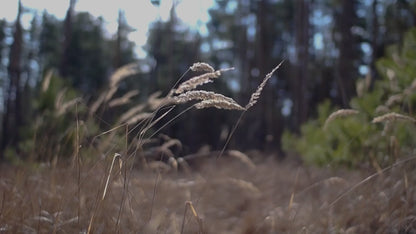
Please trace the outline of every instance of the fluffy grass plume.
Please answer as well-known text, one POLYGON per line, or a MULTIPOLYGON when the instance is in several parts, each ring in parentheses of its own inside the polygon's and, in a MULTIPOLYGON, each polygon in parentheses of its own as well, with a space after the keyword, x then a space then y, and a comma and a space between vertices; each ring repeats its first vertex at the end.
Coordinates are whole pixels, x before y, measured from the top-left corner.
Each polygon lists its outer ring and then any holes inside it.
POLYGON ((132 63, 125 65, 116 70, 110 78, 110 87, 112 87, 117 86, 119 82, 128 77, 132 75, 133 75, 137 74, 139 70, 138 68, 138 64, 136 63, 132 63))
POLYGON ((178 96, 173 97, 174 103, 179 104, 186 103, 193 100, 202 100, 200 101, 209 100, 220 100, 226 102, 239 105, 233 100, 234 99, 224 96, 224 95, 213 92, 206 91, 202 90, 195 90, 193 91, 189 91, 178 96))
POLYGON ((201 85, 213 82, 213 79, 220 77, 221 73, 220 71, 214 71, 216 72, 211 72, 200 75, 192 78, 180 84, 178 88, 175 90, 175 94, 180 94, 190 90, 192 90, 201 85))
MULTIPOLYGON (((212 72, 210 68, 205 68, 206 70, 210 70, 211 72, 206 73, 192 78, 180 84, 178 88, 173 92, 176 94, 180 94, 190 90, 192 90, 202 85, 213 82, 213 79, 218 78, 221 76, 222 72, 226 72, 227 71, 235 69, 233 68, 223 69, 215 71, 213 71, 212 72)), ((204 67, 208 66, 211 67, 207 64, 204 66, 200 65, 195 67, 204 67)), ((204 63, 199 63, 202 64, 204 63)), ((192 69, 193 65, 191 68, 192 69)))
POLYGON ((352 109, 341 109, 332 113, 326 120, 324 124, 324 129, 326 129, 329 123, 330 123, 334 120, 341 117, 345 117, 358 114, 359 112, 359 111, 352 109))
POLYGON ((190 68, 190 70, 197 72, 215 72, 214 68, 210 65, 206 63, 200 62, 196 62, 198 63, 194 63, 190 68))
POLYGON ((194 63, 189 69, 193 71, 198 71, 207 72, 207 73, 194 77, 180 84, 177 89, 170 93, 168 99, 176 104, 180 104, 195 100, 200 100, 200 102, 195 104, 195 108, 200 109, 214 107, 219 109, 234 110, 246 111, 257 103, 263 89, 268 81, 283 62, 282 60, 270 73, 268 73, 265 77, 254 93, 252 94, 248 104, 244 107, 240 105, 233 99, 217 93, 200 90, 195 90, 197 87, 207 83, 213 82, 213 79, 221 77, 222 72, 230 70, 235 68, 223 69, 215 71, 209 64, 198 62, 200 63, 194 63))
POLYGON ((203 109, 207 108, 214 107, 218 109, 235 110, 240 110, 245 111, 246 109, 238 104, 236 103, 229 102, 221 99, 211 99, 209 100, 205 100, 195 104, 195 108, 199 109, 203 109))
POLYGON ((416 119, 415 119, 412 117, 406 115, 400 114, 393 112, 391 112, 384 115, 376 117, 372 120, 372 123, 378 123, 390 121, 394 122, 395 121, 405 121, 409 122, 416 123, 416 119))
POLYGON ((386 106, 389 107, 393 106, 395 104, 399 103, 403 100, 404 96, 403 94, 398 94, 390 96, 386 102, 386 106))

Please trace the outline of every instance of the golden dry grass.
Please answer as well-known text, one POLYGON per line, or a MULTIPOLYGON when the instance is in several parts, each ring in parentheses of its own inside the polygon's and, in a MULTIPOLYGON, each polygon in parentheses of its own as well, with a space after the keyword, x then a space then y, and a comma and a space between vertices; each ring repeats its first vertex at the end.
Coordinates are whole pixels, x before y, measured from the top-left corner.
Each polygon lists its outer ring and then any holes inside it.
POLYGON ((197 158, 189 162, 192 172, 186 173, 182 170, 161 174, 146 170, 134 169, 127 188, 124 182, 124 178, 117 163, 113 164, 111 159, 91 165, 82 165, 81 170, 81 184, 77 182, 76 170, 67 168, 43 166, 37 169, 3 165, 0 172, 0 232, 5 233, 73 233, 86 232, 92 216, 95 215, 91 228, 91 233, 258 233, 400 233, 413 233, 416 229, 416 225, 414 216, 416 192, 415 188, 416 176, 412 173, 416 165, 414 158, 406 162, 385 170, 382 175, 369 176, 368 172, 318 169, 290 161, 279 162, 255 153, 249 153, 248 157, 255 163, 255 169, 234 157, 210 158, 197 158), (113 165, 111 177, 107 177, 110 165, 113 165), (109 183, 103 198, 104 190, 108 178, 109 183))

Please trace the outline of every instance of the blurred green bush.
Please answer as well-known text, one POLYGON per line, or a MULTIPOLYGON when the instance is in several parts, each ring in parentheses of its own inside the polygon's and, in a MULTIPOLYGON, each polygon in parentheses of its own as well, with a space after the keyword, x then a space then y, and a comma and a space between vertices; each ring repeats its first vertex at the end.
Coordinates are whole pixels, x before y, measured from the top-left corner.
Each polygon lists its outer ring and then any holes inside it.
POLYGON ((283 149, 288 153, 300 154, 306 162, 321 165, 346 166, 351 168, 372 166, 378 169, 394 162, 398 157, 413 154, 416 150, 416 125, 410 122, 390 121, 383 123, 372 123, 373 118, 387 113, 394 112, 415 117, 414 109, 416 102, 416 28, 406 33, 403 44, 390 46, 386 52, 386 56, 376 62, 379 78, 373 82, 370 76, 357 81, 357 96, 350 101, 350 108, 357 110, 359 114, 333 120, 324 130, 324 124, 328 116, 334 111, 339 108, 331 106, 329 99, 320 104, 317 111, 318 116, 302 125, 300 135, 293 134, 287 131, 283 134, 282 141, 283 149))

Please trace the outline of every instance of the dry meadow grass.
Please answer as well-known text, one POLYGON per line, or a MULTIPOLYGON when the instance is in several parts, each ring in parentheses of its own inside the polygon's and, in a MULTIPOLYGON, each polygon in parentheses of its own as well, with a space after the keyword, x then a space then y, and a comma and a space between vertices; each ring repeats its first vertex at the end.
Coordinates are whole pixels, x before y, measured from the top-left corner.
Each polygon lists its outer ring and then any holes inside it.
POLYGON ((64 167, 42 166, 36 169, 20 167, 2 166, 0 174, 0 233, 86 233, 94 215, 94 220, 90 229, 90 233, 412 233, 416 232, 415 187, 416 177, 413 172, 416 164, 414 158, 370 177, 367 171, 348 171, 312 168, 293 161, 277 161, 254 152, 248 155, 252 160, 254 167, 226 154, 218 160, 213 157, 200 158, 190 162, 192 171, 174 171, 162 173, 148 169, 135 169, 126 187, 124 177, 117 169, 113 171, 105 198, 101 200, 107 173, 110 163, 106 161, 81 166, 81 182, 78 186, 77 170, 64 167), (120 203, 123 207, 120 214, 120 203))
MULTIPOLYGON (((148 152, 143 149, 156 133, 146 137, 145 133, 177 105, 197 101, 187 109, 211 107, 241 111, 241 116, 257 102, 266 83, 280 66, 276 66, 264 79, 245 106, 240 105, 232 99, 221 94, 195 89, 218 78, 224 70, 215 70, 206 63, 195 63, 189 70, 206 72, 181 83, 164 98, 160 98, 160 93, 153 94, 146 103, 132 108, 118 118, 116 127, 96 136, 109 135, 109 140, 119 126, 132 125, 139 129, 139 133, 126 149, 124 155, 115 153, 113 157, 102 157, 95 160, 83 160, 79 149, 75 149, 72 161, 72 168, 68 166, 70 159, 48 164, 30 164, 18 166, 0 164, 0 233, 308 233, 416 233, 415 176, 416 157, 402 160, 385 169, 381 169, 375 174, 365 170, 348 171, 340 169, 318 168, 305 165, 294 157, 289 157, 283 161, 277 161, 277 157, 253 151, 246 154, 235 150, 225 150, 226 146, 219 152, 198 153, 178 158, 172 151, 171 147, 180 147, 182 143, 165 135, 163 144, 148 152), (163 154, 166 160, 160 162, 151 157, 158 153, 163 154)), ((112 75, 108 89, 89 108, 88 116, 93 116, 103 106, 113 107, 127 103, 137 92, 127 93, 123 96, 113 99, 119 83, 125 76, 136 72, 134 65, 127 65, 112 75)), ((414 122, 411 117, 391 113, 373 121, 378 122, 393 118, 414 122)), ((355 110, 341 110, 327 120, 356 114, 355 110)), ((103 141, 96 151, 109 156, 108 141, 103 141)), ((45 79, 43 87, 47 90, 49 80, 45 79)), ((77 134, 76 146, 81 144, 77 134)), ((238 121, 228 138, 232 136, 238 121)))

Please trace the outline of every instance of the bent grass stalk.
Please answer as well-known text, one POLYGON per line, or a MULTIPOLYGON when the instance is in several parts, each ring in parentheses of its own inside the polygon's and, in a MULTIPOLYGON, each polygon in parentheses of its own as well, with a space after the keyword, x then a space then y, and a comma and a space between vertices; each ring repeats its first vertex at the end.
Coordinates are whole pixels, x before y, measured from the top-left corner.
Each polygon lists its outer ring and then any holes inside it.
MULTIPOLYGON (((107 190, 108 188, 111 175, 114 165, 115 161, 118 157, 119 160, 121 160, 121 155, 117 153, 115 153, 113 157, 112 161, 107 177, 103 192, 101 198, 98 203, 92 215, 89 223, 87 232, 88 234, 92 232, 92 228, 96 214, 97 214, 101 205, 104 200, 107 193, 107 190)), ((122 165, 121 163, 120 165, 122 165)))
POLYGON ((198 215, 198 214, 191 201, 186 201, 185 204, 185 209, 182 223, 181 228, 181 234, 185 233, 184 232, 185 223, 187 211, 189 208, 191 211, 193 216, 196 220, 198 224, 199 229, 199 233, 203 233, 203 225, 202 220, 198 215))
POLYGON ((250 108, 256 104, 261 94, 261 93, 267 82, 272 76, 277 69, 283 64, 284 60, 283 60, 269 73, 266 75, 262 82, 251 96, 251 97, 248 103, 245 107, 239 118, 233 128, 228 137, 220 153, 217 157, 217 159, 221 157, 224 153, 225 150, 238 126, 244 115, 250 108))
POLYGON ((336 111, 331 114, 330 115, 326 120, 324 124, 324 125, 323 129, 327 129, 328 125, 333 121, 338 118, 350 116, 359 114, 359 111, 352 109, 341 109, 336 111))

